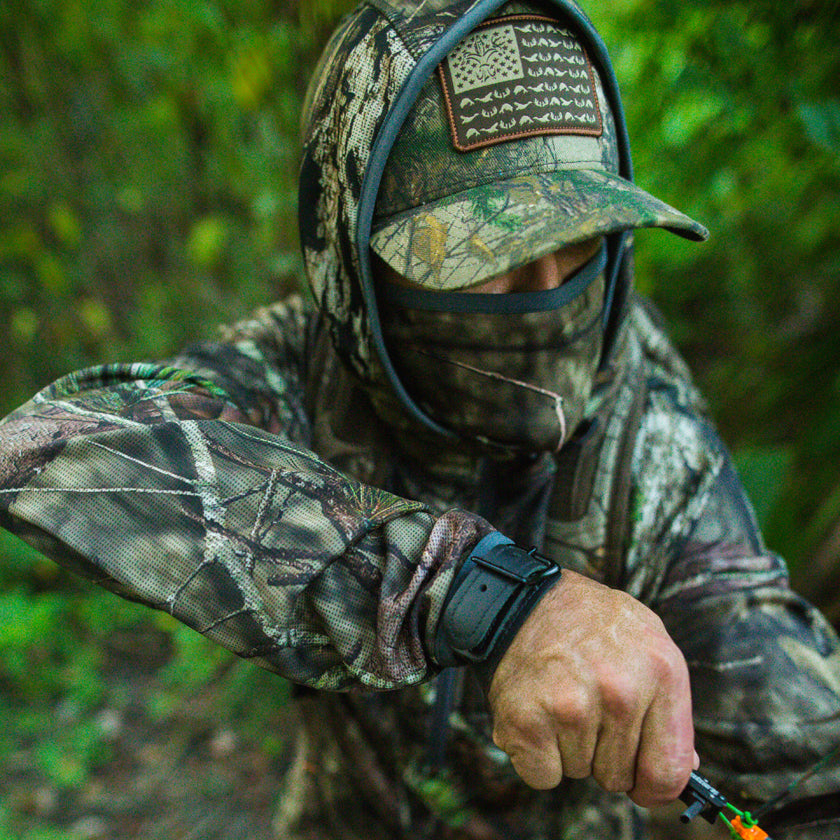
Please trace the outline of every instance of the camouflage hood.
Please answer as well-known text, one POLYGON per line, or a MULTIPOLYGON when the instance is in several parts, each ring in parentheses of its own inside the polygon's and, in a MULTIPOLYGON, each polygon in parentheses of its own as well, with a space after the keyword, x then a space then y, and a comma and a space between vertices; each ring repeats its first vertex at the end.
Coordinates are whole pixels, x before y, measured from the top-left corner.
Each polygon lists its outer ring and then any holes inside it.
MULTIPOLYGON (((331 39, 314 74, 303 116, 303 151, 299 201, 301 240, 308 280, 339 356, 373 393, 391 392, 415 419, 438 432, 451 433, 420 408, 395 369, 382 329, 372 270, 371 249, 404 276, 428 288, 449 292, 514 268, 555 249, 599 235, 607 236, 604 358, 608 355, 630 283, 628 229, 651 226, 667 227, 692 239, 705 238, 706 229, 635 187, 618 89, 605 47, 589 20, 571 0, 526 4, 492 0, 367 0, 345 19, 331 39), (566 62, 578 60, 577 49, 589 67, 590 102, 567 107, 567 146, 554 149, 538 129, 539 142, 519 145, 526 157, 511 162, 504 121, 485 119, 481 129, 489 139, 476 138, 487 88, 477 87, 463 58, 457 68, 450 56, 500 13, 507 21, 526 14, 548 16, 574 34, 566 62), (429 165, 422 130, 422 108, 449 112, 453 146, 429 165), (489 161, 484 170, 501 171, 494 155, 509 162, 499 184, 470 180, 469 161, 489 161), (487 201, 498 201, 498 193, 510 212, 492 210, 495 226, 477 229, 476 208, 487 216, 487 201), (579 146, 594 163, 572 164, 579 146), (552 158, 550 167, 534 159, 529 148, 552 158), (442 84, 445 106, 425 101, 440 94, 442 84), (449 97, 450 91, 466 90, 471 96, 449 97)), ((519 54, 516 69, 490 62, 510 95, 523 71, 519 54)), ((532 93, 541 77, 532 74, 528 118, 532 122, 552 118, 540 110, 532 93)), ((535 36, 532 42, 560 50, 565 46, 535 36)), ((537 45, 534 55, 539 59, 547 52, 537 45)), ((519 103, 502 103, 512 111, 519 103)))

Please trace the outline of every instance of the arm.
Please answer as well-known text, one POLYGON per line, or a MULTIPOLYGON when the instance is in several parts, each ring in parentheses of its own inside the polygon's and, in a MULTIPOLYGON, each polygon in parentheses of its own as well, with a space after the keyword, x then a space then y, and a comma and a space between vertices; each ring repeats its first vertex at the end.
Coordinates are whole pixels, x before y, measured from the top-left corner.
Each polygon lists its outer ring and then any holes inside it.
MULTIPOLYGON (((734 799, 751 806, 787 786, 840 737, 840 648, 833 632, 819 613, 789 590, 784 564, 765 550, 725 450, 706 422, 672 389, 657 386, 651 396, 636 444, 630 530, 622 586, 627 592, 614 591, 568 571, 534 611, 501 660, 490 688, 497 743, 508 752, 521 776, 535 787, 551 787, 563 776, 591 776, 608 790, 626 790, 639 804, 655 804, 678 794, 691 766, 691 703, 693 698, 697 745, 707 771, 734 799)), ((816 821, 835 806, 840 776, 836 767, 797 792, 801 800, 816 795, 822 799, 808 804, 816 821)))
POLYGON ((563 578, 532 614, 501 660, 490 687, 496 742, 513 757, 515 767, 530 785, 549 788, 564 776, 591 777, 609 791, 626 791, 639 805, 652 806, 677 798, 697 761, 694 751, 689 679, 686 660, 645 597, 646 577, 623 568, 625 556, 642 556, 641 566, 655 582, 659 563, 668 556, 688 520, 696 513, 696 495, 703 490, 698 476, 715 471, 715 457, 685 432, 670 406, 663 410, 649 390, 639 386, 638 378, 650 375, 641 366, 625 386, 625 393, 639 396, 638 403, 626 402, 628 414, 598 418, 615 442, 600 459, 596 474, 604 478, 581 519, 563 525, 563 539, 551 545, 565 556, 563 578), (590 578, 599 575, 618 582, 624 591, 614 590, 590 578), (610 512, 622 518, 604 522, 610 512), (623 461, 626 440, 629 460, 623 461), (667 431, 658 448, 660 431, 667 431))
MULTIPOLYGON (((755 518, 724 446, 704 415, 704 407, 685 366, 647 306, 636 306, 632 314, 652 370, 650 404, 636 448, 634 514, 625 567, 625 588, 657 613, 688 662, 694 706, 695 737, 703 771, 734 800, 752 807, 784 789, 840 740, 840 641, 817 610, 790 589, 784 563, 764 547, 755 518)), ((797 789, 792 809, 796 816, 762 817, 761 823, 776 838, 840 839, 840 769, 836 761, 797 789)))
POLYGON ((491 528, 475 516, 452 512, 436 519, 420 504, 353 481, 322 462, 306 448, 307 421, 301 409, 303 317, 294 307, 278 307, 227 336, 223 343, 195 348, 167 365, 114 365, 66 377, 43 391, 0 424, 0 522, 61 563, 126 596, 167 611, 227 647, 298 682, 334 690, 358 684, 373 688, 391 688, 423 680, 437 669, 428 654, 451 578, 467 551, 491 528))
MULTIPOLYGON (((752 807, 784 789, 840 740, 840 642, 821 614, 790 589, 784 563, 764 546, 751 508, 723 444, 686 389, 686 375, 670 373, 662 365, 636 449, 634 515, 625 570, 625 588, 656 612, 687 659, 693 697, 696 744, 703 761, 702 771, 735 801, 752 807)), ((840 820, 836 820, 840 770, 835 762, 796 791, 800 826, 786 835, 771 819, 761 818, 774 837, 840 838, 840 820), (835 819, 806 830, 809 819, 823 820, 827 807, 835 819)))
POLYGON ((564 571, 561 579, 532 612, 502 658, 492 680, 489 695, 494 721, 494 742, 509 755, 516 770, 526 783, 537 789, 555 787, 564 777, 579 778, 593 777, 605 790, 627 792, 636 803, 648 808, 669 802, 679 796, 698 761, 694 752, 688 671, 684 658, 667 633, 659 617, 633 597, 570 571, 564 571))
MULTIPOLYGON (((695 723, 698 746, 707 772, 723 788, 752 808, 783 791, 840 742, 840 641, 821 613, 790 589, 784 562, 765 548, 735 472, 727 458, 710 490, 706 506, 687 536, 679 554, 669 568, 656 607, 689 662, 695 703, 695 723)), ((760 821, 774 838, 840 838, 840 764, 835 760, 795 789, 792 804, 760 821)))

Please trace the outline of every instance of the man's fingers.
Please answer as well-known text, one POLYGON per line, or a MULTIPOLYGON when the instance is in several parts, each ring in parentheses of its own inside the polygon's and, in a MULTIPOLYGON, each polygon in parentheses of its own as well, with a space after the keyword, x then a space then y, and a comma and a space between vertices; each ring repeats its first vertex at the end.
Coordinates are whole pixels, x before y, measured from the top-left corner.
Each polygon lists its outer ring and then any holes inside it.
POLYGON ((536 752, 532 750, 514 753, 510 755, 512 765, 519 776, 526 784, 535 789, 544 790, 553 788, 560 784, 563 778, 563 766, 559 751, 555 749, 542 752, 536 752))
POLYGON ((564 691, 556 692, 544 708, 556 735, 557 747, 560 753, 564 776, 571 778, 585 778, 591 775, 594 755, 599 733, 600 721, 600 699, 592 686, 581 681, 576 684, 565 687, 564 691))
POLYGON ((639 721, 623 726, 607 725, 601 732, 595 752, 592 768, 592 774, 596 782, 606 790, 613 792, 629 792, 635 785, 636 761, 640 736, 641 722, 639 721))
POLYGON ((541 789, 553 787, 565 776, 575 778, 593 776, 605 789, 628 792, 641 805, 661 804, 677 797, 686 783, 694 762, 690 688, 684 659, 659 618, 644 605, 627 595, 569 571, 542 599, 520 629, 496 669, 488 694, 495 724, 494 740, 510 757, 517 772, 528 785, 541 789))
POLYGON ((631 798, 642 807, 653 807, 667 803, 677 798, 687 783, 696 760, 688 672, 681 654, 677 651, 666 662, 659 675, 659 690, 650 707, 642 725, 635 775, 635 784, 630 793, 631 798))
POLYGON ((515 746, 501 747, 509 756, 515 771, 526 784, 535 789, 544 790, 554 788, 563 780, 564 770, 560 752, 555 741, 551 741, 539 747, 531 746, 515 746))
POLYGON ((586 778, 593 774, 593 763, 598 740, 598 731, 588 726, 582 726, 577 729, 562 729, 558 734, 557 741, 563 767, 564 775, 569 778, 581 779, 586 778))
POLYGON ((537 721, 521 721, 518 725, 510 721, 503 727, 498 727, 494 730, 493 739, 497 746, 507 753, 515 770, 525 783, 536 789, 549 789, 558 786, 563 779, 564 771, 563 762, 555 734, 547 718, 537 721))

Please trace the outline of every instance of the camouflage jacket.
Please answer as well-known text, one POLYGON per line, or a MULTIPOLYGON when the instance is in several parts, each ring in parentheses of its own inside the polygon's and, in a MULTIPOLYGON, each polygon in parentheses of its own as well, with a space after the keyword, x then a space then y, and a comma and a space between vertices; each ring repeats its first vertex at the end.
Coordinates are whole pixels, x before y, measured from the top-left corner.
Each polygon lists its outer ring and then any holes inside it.
MULTIPOLYGON (((822 617, 789 589, 783 563, 765 549, 723 446, 709 424, 684 365, 641 302, 632 306, 590 423, 557 457, 501 462, 432 440, 421 429, 387 427, 335 355, 318 318, 295 296, 162 364, 109 365, 67 376, 39 393, 0 424, 0 521, 60 563, 119 593, 168 612, 234 651, 306 687, 301 742, 278 817, 282 837, 385 837, 542 838, 634 836, 640 817, 624 798, 603 795, 582 783, 540 793, 522 786, 491 741, 483 694, 462 672, 448 720, 450 740, 444 769, 428 769, 428 731, 439 668, 430 655, 447 589, 466 552, 494 526, 521 542, 533 542, 563 565, 625 589, 661 615, 691 667, 698 748, 705 771, 736 800, 755 803, 782 789, 837 742, 840 731, 840 644, 822 617)), ((809 779, 800 792, 814 807, 799 810, 796 819, 814 824, 779 837, 840 837, 836 806, 840 770, 809 779)))

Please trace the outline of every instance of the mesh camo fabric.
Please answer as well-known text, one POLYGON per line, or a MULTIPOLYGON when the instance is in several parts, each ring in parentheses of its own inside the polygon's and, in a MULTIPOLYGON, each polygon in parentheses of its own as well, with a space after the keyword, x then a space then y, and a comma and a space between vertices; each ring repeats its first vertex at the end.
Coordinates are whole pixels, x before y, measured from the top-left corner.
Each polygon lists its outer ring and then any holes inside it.
POLYGON ((455 431, 461 441, 483 442, 495 452, 517 450, 521 452, 558 451, 584 418, 597 376, 602 344, 605 249, 602 243, 598 252, 559 288, 547 292, 504 294, 441 293, 396 287, 384 288, 384 333, 400 371, 423 408, 455 431), (404 295, 409 299, 398 305, 394 300, 404 295), (520 305, 524 311, 510 311, 520 305))
MULTIPOLYGON (((454 711, 448 774, 430 775, 424 765, 436 666, 428 655, 450 580, 466 553, 492 526, 471 512, 490 497, 493 525, 523 544, 536 543, 567 567, 620 586, 660 614, 686 653, 695 690, 697 743, 707 774, 753 802, 786 785, 837 740, 840 717, 840 645, 823 618, 788 589, 783 563, 762 546, 722 446, 710 428, 684 365, 645 307, 633 300, 616 344, 612 397, 598 403, 593 433, 570 443, 593 455, 572 472, 562 456, 497 463, 403 425, 405 412, 386 426, 323 332, 321 316, 296 299, 274 304, 215 340, 186 350, 168 364, 107 366, 64 378, 0 423, 0 520, 57 560, 115 590, 175 614, 215 639, 315 690, 307 695, 301 744, 281 799, 276 835, 287 840, 404 840, 528 840, 638 837, 630 800, 575 782, 547 793, 526 789, 492 742, 484 697, 466 685, 454 711)), ((398 38, 388 21, 407 22, 408 6, 379 0, 346 22, 333 48, 371 31, 378 42, 362 46, 335 98, 348 123, 332 122, 332 139, 347 156, 346 184, 359 184, 381 109, 355 72, 400 41, 380 70, 391 81, 471 5, 424 2, 398 38)), ((358 284, 352 192, 331 181, 327 137, 316 161, 304 161, 304 174, 323 173, 325 193, 304 209, 320 213, 308 233, 308 265, 335 337, 348 337, 346 352, 363 361, 364 303, 358 284)), ((800 790, 805 797, 840 791, 840 771, 833 768, 800 790)), ((837 840, 840 829, 836 821, 786 836, 837 840)), ((302 204, 312 197, 304 177, 302 204)))
POLYGON ((313 76, 303 115, 303 155, 301 168, 299 214, 302 246, 309 284, 328 322, 337 350, 363 380, 369 382, 381 375, 360 274, 368 255, 358 253, 359 204, 375 138, 422 56, 434 47, 441 35, 463 20, 473 7, 481 5, 477 0, 450 3, 438 0, 418 5, 410 2, 363 5, 334 33, 313 76))
POLYGON ((425 623, 436 623, 456 562, 491 527, 473 517, 432 516, 423 504, 365 484, 340 472, 308 449, 309 422, 300 413, 300 356, 301 328, 294 305, 274 309, 284 328, 259 346, 241 330, 236 345, 215 345, 204 354, 180 356, 172 365, 112 365, 68 375, 47 388, 0 423, 0 524, 30 540, 59 563, 117 593, 165 611, 232 651, 297 682, 335 691, 359 684, 382 690, 426 679, 432 666, 424 650, 425 623))
MULTIPOLYGON (((381 400, 396 392, 404 409, 439 433, 448 429, 423 411, 396 370, 382 334, 368 246, 372 224, 371 247, 398 271, 439 290, 457 288, 525 263, 566 243, 644 226, 666 226, 700 240, 706 229, 636 187, 626 176, 630 168, 620 107, 614 115, 609 101, 618 97, 609 63, 588 20, 574 3, 428 2, 377 2, 361 5, 335 33, 317 68, 305 104, 299 210, 301 241, 309 283, 328 324, 338 353, 381 400), (514 140, 494 136, 469 152, 455 149, 441 89, 448 71, 436 66, 462 39, 460 67, 469 63, 463 51, 471 48, 472 31, 494 12, 501 16, 488 24, 506 27, 508 45, 516 44, 516 61, 506 63, 505 82, 477 87, 479 70, 458 77, 454 120, 461 125, 485 110, 463 112, 481 98, 501 96, 497 106, 516 110, 526 92, 540 84, 526 59, 543 59, 541 39, 550 38, 557 72, 580 72, 579 60, 587 60, 583 97, 569 119, 553 106, 553 95, 516 119, 551 120, 550 127, 514 140), (568 29, 545 16, 573 18, 579 34, 585 25, 590 36, 568 40, 568 29), (521 72, 522 78, 514 85, 511 75, 521 72)), ((630 281, 624 243, 613 234, 609 241, 605 317, 611 317, 610 301, 623 302, 630 281)), ((610 356, 614 328, 608 330, 602 358, 610 356)))

